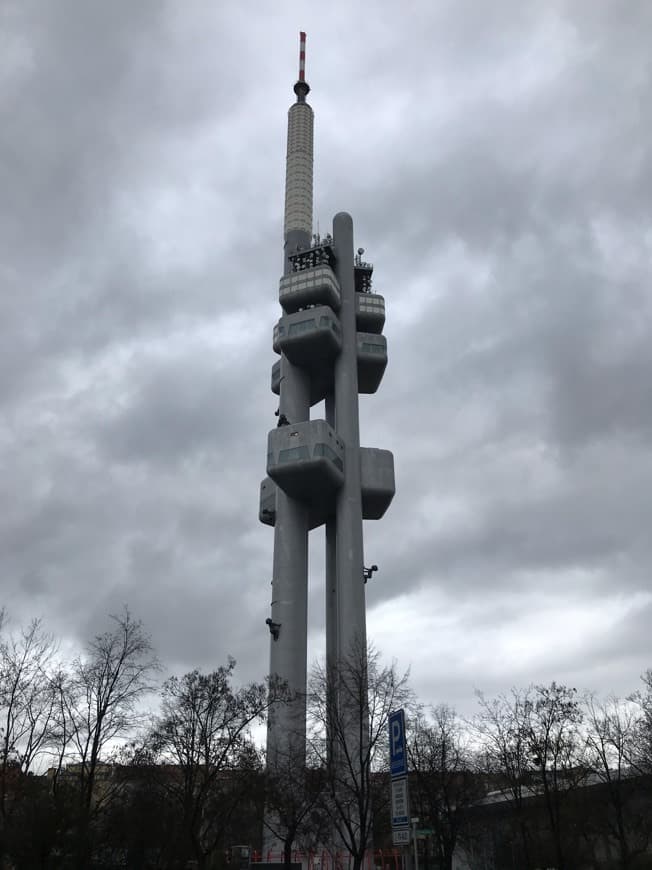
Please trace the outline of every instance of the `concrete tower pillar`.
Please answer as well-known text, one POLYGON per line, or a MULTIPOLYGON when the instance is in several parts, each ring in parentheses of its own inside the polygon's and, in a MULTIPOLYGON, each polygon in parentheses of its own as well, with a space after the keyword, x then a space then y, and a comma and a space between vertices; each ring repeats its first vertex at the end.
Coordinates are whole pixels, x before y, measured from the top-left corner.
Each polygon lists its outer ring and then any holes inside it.
MULTIPOLYGON (((294 698, 292 702, 275 704, 269 712, 267 745, 268 761, 274 767, 290 763, 305 764, 306 717, 308 556, 308 510, 304 502, 289 496, 279 487, 276 498, 276 517, 274 537, 271 618, 275 628, 270 641, 270 675, 284 681, 294 698)), ((303 34, 299 77, 294 89, 298 100, 289 108, 287 134, 283 274, 287 275, 293 270, 289 257, 299 250, 307 250, 311 246, 313 211, 313 110, 305 101, 309 88, 304 75, 305 38, 303 34)), ((292 364, 286 355, 282 353, 280 363, 279 420, 284 419, 294 424, 310 420, 310 378, 305 369, 292 364)))
POLYGON ((345 446, 345 466, 344 483, 337 495, 335 564, 336 568, 336 661, 353 654, 355 647, 366 644, 365 605, 365 589, 363 579, 363 541, 357 363, 357 338, 354 269, 353 223, 349 214, 343 212, 336 215, 333 222, 334 247, 336 258, 336 274, 341 292, 340 324, 342 335, 342 350, 335 362, 334 379, 335 413, 335 427, 345 446))

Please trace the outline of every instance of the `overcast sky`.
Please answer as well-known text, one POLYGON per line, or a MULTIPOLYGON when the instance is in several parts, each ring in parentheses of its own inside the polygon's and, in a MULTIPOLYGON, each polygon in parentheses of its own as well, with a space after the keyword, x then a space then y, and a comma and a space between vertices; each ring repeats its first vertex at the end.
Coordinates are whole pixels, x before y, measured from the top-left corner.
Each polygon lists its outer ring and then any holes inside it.
MULTIPOLYGON (((315 217, 323 234, 337 211, 348 210, 387 307, 388 370, 377 395, 360 398, 362 443, 394 451, 398 493, 383 521, 365 523, 365 560, 380 567, 368 587, 368 633, 387 658, 409 667, 420 699, 472 709, 474 688, 490 692, 552 679, 604 692, 629 693, 652 662, 652 305, 651 4, 647 2, 474 0, 375 3, 107 2, 103 0, 4 0, 0 5, 0 572, 3 601, 17 626, 37 615, 71 647, 106 626, 106 616, 126 603, 144 621, 166 667, 175 672, 237 660, 240 679, 261 679, 268 666, 273 531, 257 522, 258 492, 277 401, 268 389, 281 267, 286 118, 297 73, 298 30, 308 31, 307 74, 315 116, 315 217)), ((324 650, 323 535, 311 535, 310 659, 324 650)))

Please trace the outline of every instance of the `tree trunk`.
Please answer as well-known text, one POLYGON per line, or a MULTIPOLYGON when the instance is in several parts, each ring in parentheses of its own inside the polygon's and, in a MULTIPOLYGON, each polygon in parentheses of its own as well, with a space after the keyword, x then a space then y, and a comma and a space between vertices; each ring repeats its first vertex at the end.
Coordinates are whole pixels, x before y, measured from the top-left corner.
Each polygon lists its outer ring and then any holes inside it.
POLYGON ((622 870, 629 870, 630 862, 630 856, 627 841, 627 837, 622 803, 620 797, 620 793, 616 794, 612 792, 612 801, 615 807, 618 836, 618 841, 622 870))
POLYGON ((530 870, 531 866, 530 848, 529 839, 529 834, 526 823, 521 818, 520 825, 520 830, 524 861, 526 870, 530 870))

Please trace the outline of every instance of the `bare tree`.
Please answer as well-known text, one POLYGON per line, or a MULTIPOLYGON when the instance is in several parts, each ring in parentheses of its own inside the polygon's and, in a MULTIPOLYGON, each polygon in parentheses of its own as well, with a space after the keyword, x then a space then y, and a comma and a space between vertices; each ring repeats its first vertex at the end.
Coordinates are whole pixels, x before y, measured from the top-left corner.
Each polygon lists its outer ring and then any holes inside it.
MULTIPOLYGON (((533 866, 533 833, 541 831, 540 823, 532 820, 530 808, 536 799, 542 799, 553 859, 560 870, 570 867, 566 851, 568 814, 563 813, 568 797, 583 781, 586 775, 586 766, 583 754, 584 744, 580 728, 583 716, 576 690, 553 682, 549 686, 537 685, 524 690, 512 690, 511 697, 503 696, 488 702, 480 695, 481 712, 476 721, 476 729, 481 739, 488 770, 512 805, 520 834, 521 863, 527 867, 533 866)), ((538 837, 541 850, 547 852, 545 839, 538 837)))
MULTIPOLYGON (((3 780, 9 765, 16 765, 24 774, 29 771, 38 755, 43 752, 50 738, 54 704, 51 670, 56 647, 53 637, 43 631, 40 620, 34 620, 16 636, 10 636, 0 640, 0 705, 2 744, 0 759, 1 763, 1 776, 3 780)), ((4 809, 4 789, 0 806, 4 809)))
POLYGON ((272 697, 265 683, 254 683, 239 689, 233 687, 232 679, 235 661, 231 658, 226 665, 209 674, 203 674, 196 670, 180 678, 173 677, 164 682, 161 714, 148 739, 153 756, 161 766, 160 784, 177 807, 181 818, 187 846, 200 867, 204 867, 219 846, 232 819, 242 802, 251 796, 253 781, 262 789, 262 763, 253 743, 250 730, 254 723, 263 721, 272 697))
POLYGON ((321 807, 324 785, 323 771, 316 765, 297 765, 295 755, 288 753, 285 759, 277 758, 273 770, 268 768, 265 775, 265 811, 263 821, 268 831, 282 844, 284 864, 289 865, 292 861, 292 851, 297 848, 306 851, 312 850, 323 843, 328 834, 324 825, 324 819, 321 807))
POLYGON ((152 678, 160 666, 154 655, 150 637, 144 630, 142 622, 133 618, 126 607, 121 615, 111 615, 113 628, 95 637, 87 646, 86 655, 74 659, 68 679, 64 679, 59 686, 61 692, 59 703, 65 721, 59 723, 66 733, 69 758, 78 764, 78 782, 80 799, 83 806, 90 808, 94 798, 94 787, 99 763, 103 759, 105 750, 116 740, 133 732, 142 723, 144 714, 139 708, 139 703, 147 692, 153 689, 152 678))
POLYGON ((637 752, 637 742, 641 721, 640 710, 630 701, 624 701, 612 696, 601 702, 592 695, 586 698, 586 717, 587 763, 603 785, 607 800, 602 804, 600 813, 592 816, 591 833, 605 834, 616 842, 622 869, 628 870, 637 855, 645 852, 649 844, 651 831, 646 807, 642 807, 639 800, 640 775, 630 762, 637 752))
POLYGON ((111 615, 112 628, 96 637, 88 643, 85 654, 74 659, 69 670, 61 669, 55 681, 57 692, 57 712, 58 764, 52 788, 57 793, 65 762, 65 795, 75 796, 74 826, 77 836, 75 851, 77 866, 85 868, 90 864, 92 826, 114 797, 120 785, 114 780, 102 778, 101 787, 98 779, 101 763, 108 760, 117 740, 131 734, 141 723, 145 714, 139 707, 144 697, 153 687, 153 677, 159 666, 149 637, 139 620, 134 620, 126 607, 121 615, 111 615))
MULTIPOLYGON (((29 773, 40 755, 48 748, 53 736, 53 717, 56 699, 50 672, 57 647, 52 636, 44 632, 40 620, 33 620, 26 629, 2 637, 0 644, 0 826, 1 833, 0 851, 4 850, 13 816, 20 807, 20 800, 28 784, 25 775, 29 773)), ((0 630, 4 621, 4 611, 0 615, 0 630)))
POLYGON ((583 715, 581 704, 577 697, 577 690, 552 682, 549 686, 535 685, 533 698, 529 699, 530 706, 526 734, 529 740, 533 763, 540 773, 541 783, 559 870, 565 870, 570 866, 565 845, 565 821, 563 810, 565 798, 584 781, 586 774, 583 739, 578 726, 582 723, 583 715))
POLYGON ((388 789, 378 789, 374 773, 386 765, 389 715, 392 711, 405 705, 411 698, 408 682, 408 673, 398 674, 395 663, 383 666, 376 650, 360 643, 355 644, 350 654, 331 670, 319 665, 314 668, 311 676, 308 701, 309 737, 312 753, 325 773, 324 809, 338 839, 351 856, 354 870, 359 870, 371 841, 373 812, 388 812, 388 789))
POLYGON ((482 763, 481 768, 492 787, 499 791, 510 805, 512 818, 515 828, 511 845, 513 851, 518 851, 520 866, 528 870, 532 867, 532 828, 526 809, 526 803, 531 794, 529 778, 532 762, 527 735, 524 726, 527 716, 524 694, 513 688, 511 695, 501 695, 488 700, 481 692, 477 693, 481 711, 474 720, 474 728, 481 750, 482 763))
POLYGON ((485 791, 478 774, 468 732, 452 708, 446 705, 439 705, 427 711, 420 710, 410 722, 407 747, 411 774, 411 806, 424 824, 432 827, 438 865, 443 870, 451 870, 455 848, 462 838, 466 825, 466 813, 485 791))
POLYGON ((641 774, 652 774, 652 669, 648 669, 641 677, 643 687, 635 692, 628 698, 636 707, 638 711, 634 738, 629 759, 633 767, 641 774))

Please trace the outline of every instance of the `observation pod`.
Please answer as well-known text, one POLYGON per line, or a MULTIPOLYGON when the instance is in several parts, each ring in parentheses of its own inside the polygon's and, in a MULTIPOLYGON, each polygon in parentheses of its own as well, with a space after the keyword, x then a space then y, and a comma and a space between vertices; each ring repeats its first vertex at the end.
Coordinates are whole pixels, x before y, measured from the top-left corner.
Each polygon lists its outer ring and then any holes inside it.
MULTIPOLYGON (((332 390, 333 377, 332 370, 324 367, 313 371, 310 379, 309 392, 309 402, 311 407, 324 399, 327 393, 332 390)), ((280 360, 274 363, 271 370, 271 390, 274 395, 280 395, 281 373, 281 365, 280 360)))
MULTIPOLYGON (((374 520, 382 517, 391 503, 395 493, 394 459, 391 451, 374 448, 360 448, 361 470, 361 487, 363 519, 374 520)), ((259 520, 266 525, 274 526, 276 521, 276 505, 277 485, 269 476, 260 483, 259 520)), ((309 502, 309 526, 311 530, 320 526, 332 515, 332 507, 326 499, 318 498, 309 502)))
POLYGON ((341 297, 339 285, 330 264, 331 254, 327 253, 325 249, 315 249, 323 252, 318 258, 324 258, 323 262, 313 266, 303 264, 307 256, 316 250, 311 248, 310 252, 290 258, 293 262, 293 266, 299 267, 298 271, 291 272, 280 279, 279 292, 279 301, 284 311, 289 314, 312 305, 327 305, 334 311, 340 311, 341 297))
POLYGON ((314 420, 280 426, 268 433, 267 475, 289 496, 307 503, 323 502, 330 504, 334 493, 340 488, 344 480, 344 444, 325 420, 314 420))
POLYGON ((271 377, 271 390, 274 395, 280 395, 281 368, 281 364, 280 360, 279 360, 272 364, 271 377))
POLYGON ((276 494, 277 490, 276 485, 268 476, 262 480, 260 487, 259 508, 259 519, 261 523, 272 526, 276 523, 276 494))
MULTIPOLYGON (((278 353, 282 349, 292 362, 305 368, 311 372, 310 387, 310 406, 314 405, 324 399, 333 388, 333 372, 325 363, 336 356, 341 346, 339 326, 332 314, 305 318, 306 312, 300 312, 301 318, 294 324, 297 328, 294 334, 290 335, 286 320, 284 335, 280 335, 281 320, 274 330, 274 348, 278 353), (289 352, 284 347, 285 342, 291 348, 289 352), (325 316, 324 322, 318 323, 325 316)), ((380 334, 358 332, 356 336, 357 352, 358 392, 364 394, 372 394, 376 392, 381 382, 388 362, 386 338, 380 334)), ((281 369, 280 361, 273 363, 271 374, 271 392, 280 396, 281 369)))
MULTIPOLYGON (((261 483, 260 488, 259 518, 260 522, 273 527, 276 522, 276 500, 278 488, 275 482, 266 476, 261 483)), ((308 527, 310 531, 323 525, 333 513, 333 504, 319 495, 308 502, 304 502, 308 508, 308 527)))
POLYGON ((358 391, 363 394, 371 394, 376 392, 382 379, 387 363, 387 345, 385 337, 379 334, 358 332, 356 336, 357 348, 358 391))
POLYGON ((342 342, 339 320, 330 307, 322 305, 283 316, 274 327, 273 340, 273 348, 276 353, 284 353, 292 363, 309 369, 320 368, 324 362, 330 363, 340 351, 342 342))
POLYGON ((361 480, 363 519, 376 520, 382 517, 391 503, 395 494, 394 458, 391 451, 375 448, 360 448, 361 466, 361 480))
POLYGON ((383 329, 385 321, 385 301, 383 296, 369 292, 360 292, 356 294, 356 321, 357 329, 364 332, 380 334, 383 329))

